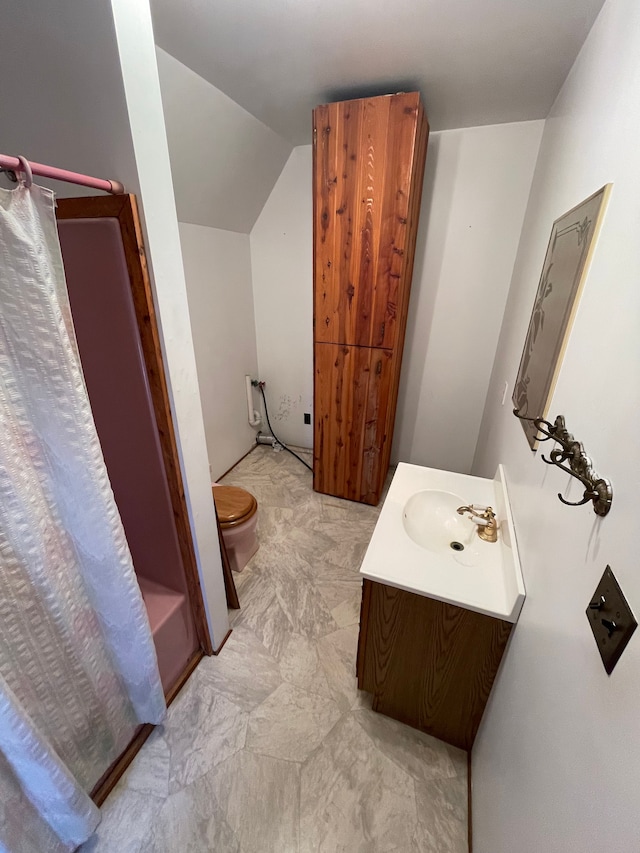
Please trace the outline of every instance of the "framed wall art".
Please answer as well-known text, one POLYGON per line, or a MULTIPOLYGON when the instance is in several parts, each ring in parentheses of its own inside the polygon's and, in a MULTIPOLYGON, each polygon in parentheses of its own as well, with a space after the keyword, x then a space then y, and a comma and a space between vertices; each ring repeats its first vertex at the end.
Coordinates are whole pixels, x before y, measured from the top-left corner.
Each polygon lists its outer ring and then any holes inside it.
MULTIPOLYGON (((512 397, 514 406, 520 414, 532 418, 546 418, 583 286, 612 185, 607 184, 554 222, 543 266, 512 397)), ((535 425, 521 420, 528 442, 534 451, 537 447, 535 425)))

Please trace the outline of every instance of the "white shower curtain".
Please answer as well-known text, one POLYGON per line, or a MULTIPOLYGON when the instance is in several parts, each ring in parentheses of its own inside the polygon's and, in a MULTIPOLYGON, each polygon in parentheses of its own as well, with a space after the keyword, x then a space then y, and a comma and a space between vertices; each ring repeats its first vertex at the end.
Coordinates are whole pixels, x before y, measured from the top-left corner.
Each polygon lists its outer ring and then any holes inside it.
POLYGON ((52 191, 23 182, 13 191, 0 189, 0 852, 72 851, 93 832, 100 816, 87 794, 129 741, 138 723, 160 723, 166 710, 151 633, 118 511, 113 498, 82 375, 72 323, 55 220, 55 201, 52 191))

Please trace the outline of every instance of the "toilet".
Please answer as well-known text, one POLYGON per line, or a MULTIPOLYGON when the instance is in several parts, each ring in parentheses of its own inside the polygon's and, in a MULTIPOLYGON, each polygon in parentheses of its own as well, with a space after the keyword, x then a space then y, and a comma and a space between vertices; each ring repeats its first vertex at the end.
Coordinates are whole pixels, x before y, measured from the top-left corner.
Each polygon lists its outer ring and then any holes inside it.
POLYGON ((256 532, 257 520, 257 502, 255 497, 246 490, 236 486, 230 486, 213 483, 212 490, 216 508, 231 568, 238 572, 242 571, 250 559, 257 551, 259 545, 256 532))

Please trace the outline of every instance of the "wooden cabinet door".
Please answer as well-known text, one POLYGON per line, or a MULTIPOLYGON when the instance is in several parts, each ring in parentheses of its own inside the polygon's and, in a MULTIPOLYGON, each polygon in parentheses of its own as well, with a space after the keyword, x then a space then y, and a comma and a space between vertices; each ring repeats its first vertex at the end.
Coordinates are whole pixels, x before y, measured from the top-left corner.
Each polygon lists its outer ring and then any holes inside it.
POLYGON ((403 335, 404 325, 400 321, 408 300, 428 128, 417 92, 327 104, 314 110, 314 335, 316 341, 392 349, 403 335), (418 204, 412 203, 417 193, 418 204))
POLYGON ((394 354, 389 350, 324 343, 316 343, 314 350, 315 382, 314 387, 315 436, 314 445, 314 490, 374 505, 378 503, 386 471, 384 460, 387 438, 388 409, 390 405, 390 386, 392 381, 394 354))
POLYGON ((373 710, 401 721, 463 749, 471 749, 501 660, 513 625, 499 619, 364 578, 357 663, 358 688, 373 693, 373 710))

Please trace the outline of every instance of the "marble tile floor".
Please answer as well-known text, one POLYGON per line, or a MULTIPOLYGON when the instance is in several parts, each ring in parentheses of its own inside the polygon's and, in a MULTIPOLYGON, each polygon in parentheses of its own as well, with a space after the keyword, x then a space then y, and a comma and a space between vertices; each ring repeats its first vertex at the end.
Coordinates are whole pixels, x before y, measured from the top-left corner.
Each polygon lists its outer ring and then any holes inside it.
POLYGON ((225 478, 225 483, 246 487, 258 498, 260 549, 243 573, 235 575, 242 609, 231 615, 233 631, 220 656, 204 659, 170 709, 165 724, 157 728, 104 805, 102 822, 95 835, 80 849, 86 853, 202 853, 457 853, 467 853, 467 754, 371 710, 370 697, 356 690, 355 667, 361 585, 358 570, 380 509, 313 493, 310 472, 288 453, 259 446, 225 478))

